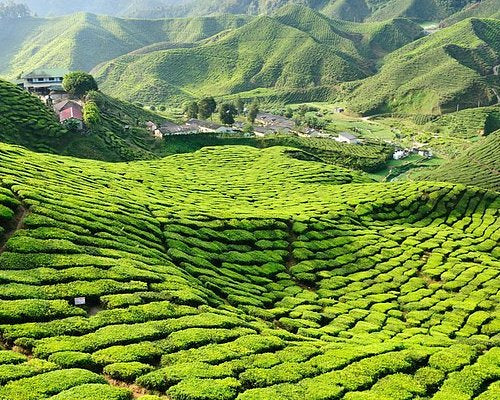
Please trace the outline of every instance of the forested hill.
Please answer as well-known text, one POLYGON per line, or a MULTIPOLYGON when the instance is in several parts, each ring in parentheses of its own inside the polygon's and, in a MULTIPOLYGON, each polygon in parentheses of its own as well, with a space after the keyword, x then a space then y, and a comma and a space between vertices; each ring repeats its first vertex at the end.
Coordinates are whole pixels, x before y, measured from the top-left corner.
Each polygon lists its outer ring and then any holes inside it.
POLYGON ((116 18, 85 13, 78 13, 72 15, 54 18, 23 18, 2 20, 0 24, 0 75, 13 77, 22 71, 26 72, 44 66, 89 70, 100 63, 152 44, 179 45, 196 42, 226 30, 240 27, 248 21, 249 17, 228 15, 223 16, 176 19, 145 20, 116 18))
POLYGON ((480 105, 497 104, 496 92, 500 90, 500 78, 495 71, 500 59, 500 19, 467 19, 441 31, 411 43, 392 53, 384 60, 384 64, 377 74, 360 82, 350 98, 350 105, 357 111, 368 114, 395 112, 434 114, 480 105))
MULTIPOLYGON (((225 13, 253 15, 272 12, 284 5, 294 3, 308 6, 331 17, 355 21, 362 21, 368 19, 380 20, 398 17, 407 17, 422 21, 431 20, 435 21, 443 19, 457 12, 468 9, 472 5, 476 4, 477 0, 115 0, 111 2, 104 0, 77 0, 69 2, 64 0, 28 0, 24 1, 40 16, 68 14, 81 11, 118 16, 145 18, 174 17, 202 16, 225 13)), ((485 3, 493 0, 484 0, 485 3)), ((481 14, 485 17, 490 15, 481 14)))
POLYGON ((376 62, 388 53, 414 40, 423 34, 420 26, 408 20, 395 20, 377 23, 361 24, 333 20, 304 6, 286 6, 269 16, 260 16, 243 26, 194 48, 165 50, 141 54, 131 54, 121 57, 103 65, 94 71, 101 84, 102 89, 120 98, 153 102, 177 102, 205 93, 220 95, 248 91, 258 88, 269 88, 283 92, 312 91, 318 99, 325 95, 313 90, 327 86, 329 91, 335 89, 331 86, 341 82, 361 79, 376 73, 376 62), (132 83, 140 79, 141 86, 132 83))

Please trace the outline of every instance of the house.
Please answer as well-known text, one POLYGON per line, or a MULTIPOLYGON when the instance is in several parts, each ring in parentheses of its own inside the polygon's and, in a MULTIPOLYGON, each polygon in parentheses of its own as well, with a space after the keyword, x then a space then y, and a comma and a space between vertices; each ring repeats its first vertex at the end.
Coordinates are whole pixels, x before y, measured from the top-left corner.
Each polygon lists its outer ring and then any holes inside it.
POLYGON ((180 125, 167 121, 162 123, 159 129, 164 136, 167 135, 174 135, 187 134, 192 133, 192 129, 191 128, 186 126, 187 125, 180 125))
POLYGON ((433 155, 432 151, 428 150, 424 150, 420 149, 422 150, 418 150, 418 155, 420 155, 422 157, 428 158, 432 158, 433 156, 433 155))
POLYGON ((82 129, 83 127, 83 116, 81 107, 72 106, 62 110, 59 114, 59 119, 61 123, 63 123, 68 120, 73 119, 79 121, 79 128, 82 129))
POLYGON ((153 123, 155 122, 149 121, 147 122, 146 123, 146 127, 149 131, 154 132, 158 129, 158 128, 157 124, 153 123))
POLYGON ((191 119, 187 121, 186 125, 194 130, 195 130, 202 133, 213 133, 217 131, 222 125, 220 125, 207 121, 195 119, 191 119))
POLYGON ((264 126, 269 127, 273 127, 277 131, 288 133, 295 128, 295 122, 292 120, 285 117, 268 113, 259 113, 256 118, 256 122, 264 126))
POLYGON ((69 72, 68 70, 59 68, 41 68, 32 71, 26 74, 22 74, 20 79, 18 82, 18 86, 32 93, 45 96, 50 94, 52 92, 60 92, 64 91, 62 84, 64 76, 69 72))
POLYGON ((357 137, 350 133, 346 132, 341 132, 337 138, 335 140, 338 142, 343 143, 354 144, 358 144, 361 142, 360 141, 357 137))
POLYGON ((76 108, 80 110, 80 112, 84 112, 82 111, 83 109, 82 105, 79 101, 71 100, 64 100, 59 102, 58 102, 53 105, 53 108, 57 115, 58 115, 63 111, 70 108, 76 108))
POLYGON ((398 150, 394 152, 393 157, 394 160, 400 160, 405 158, 408 157, 409 153, 407 150, 398 150))
POLYGON ((217 129, 216 129, 215 133, 228 134, 235 133, 235 128, 228 126, 221 126, 217 129))

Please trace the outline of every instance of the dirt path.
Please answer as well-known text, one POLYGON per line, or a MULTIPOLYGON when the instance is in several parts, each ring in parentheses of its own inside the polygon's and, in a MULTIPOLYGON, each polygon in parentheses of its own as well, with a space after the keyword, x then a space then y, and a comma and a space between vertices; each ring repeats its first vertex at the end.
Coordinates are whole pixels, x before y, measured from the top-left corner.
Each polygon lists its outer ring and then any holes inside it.
POLYGON ((0 239, 0 254, 2 254, 5 250, 7 242, 18 230, 22 229, 24 222, 24 220, 28 213, 28 209, 21 203, 17 210, 13 219, 8 223, 6 227, 6 231, 3 238, 0 239))

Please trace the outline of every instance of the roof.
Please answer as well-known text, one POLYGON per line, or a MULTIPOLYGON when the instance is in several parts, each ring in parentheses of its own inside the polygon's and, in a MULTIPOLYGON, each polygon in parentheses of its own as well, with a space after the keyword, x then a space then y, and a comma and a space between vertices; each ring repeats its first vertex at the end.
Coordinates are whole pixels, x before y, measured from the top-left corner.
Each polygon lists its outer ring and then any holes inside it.
POLYGON ((356 140, 357 138, 357 137, 350 133, 346 132, 341 132, 339 135, 339 137, 341 137, 351 140, 356 140))
POLYGON ((81 121, 83 118, 82 112, 80 108, 74 107, 70 107, 60 112, 59 116, 60 122, 67 121, 65 120, 72 119, 77 119, 81 121))
POLYGON ((221 127, 223 125, 218 125, 218 124, 207 121, 195 119, 190 119, 186 124, 190 126, 195 126, 207 128, 216 130, 217 129, 221 127))
POLYGON ((40 68, 32 71, 21 76, 23 79, 32 78, 58 77, 63 77, 70 72, 66 69, 60 68, 40 68))
POLYGON ((64 100, 57 103, 53 106, 56 111, 59 112, 65 108, 70 106, 73 107, 79 108, 81 111, 82 106, 78 103, 76 101, 70 100, 64 100))

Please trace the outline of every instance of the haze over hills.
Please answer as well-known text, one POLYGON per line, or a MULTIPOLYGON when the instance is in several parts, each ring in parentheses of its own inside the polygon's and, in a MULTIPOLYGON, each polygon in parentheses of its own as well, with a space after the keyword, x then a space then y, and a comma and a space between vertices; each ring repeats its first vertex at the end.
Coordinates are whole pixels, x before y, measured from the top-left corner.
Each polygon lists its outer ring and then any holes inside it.
MULTIPOLYGON (((112 5, 108 1, 99 0, 66 2, 62 0, 51 0, 47 1, 33 0, 27 0, 30 7, 42 16, 68 14, 81 11, 118 16, 145 18, 172 17, 202 16, 225 13, 254 15, 272 12, 285 4, 299 4, 307 6, 321 12, 330 17, 354 21, 362 21, 366 19, 380 20, 401 17, 414 18, 421 21, 431 20, 435 21, 440 20, 469 7, 476 0, 318 0, 173 0, 122 0, 114 1, 112 5)), ((484 10, 482 17, 490 16, 484 10)), ((491 3, 493 0, 484 0, 491 3)))
POLYGON ((100 63, 143 47, 161 42, 172 43, 181 43, 194 42, 207 38, 225 30, 240 27, 248 21, 247 17, 235 16, 204 17, 188 19, 167 19, 151 21, 115 18, 84 13, 78 13, 74 15, 54 18, 27 18, 2 21, 0 25, 0 35, 3 39, 0 43, 0 75, 14 75, 44 66, 88 70, 100 63))
POLYGON ((357 24, 332 20, 308 8, 300 6, 289 6, 280 9, 271 16, 262 16, 239 28, 196 47, 153 52, 143 55, 127 55, 103 64, 94 71, 103 89, 116 96, 124 99, 162 102, 183 99, 208 93, 219 95, 249 91, 258 88, 272 88, 285 91, 301 90, 329 86, 330 92, 334 84, 363 78, 375 73, 377 60, 389 52, 421 36, 422 32, 420 27, 408 20, 395 20, 381 23, 357 24), (141 85, 133 84, 140 78, 141 85))

